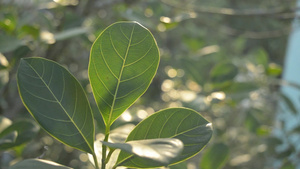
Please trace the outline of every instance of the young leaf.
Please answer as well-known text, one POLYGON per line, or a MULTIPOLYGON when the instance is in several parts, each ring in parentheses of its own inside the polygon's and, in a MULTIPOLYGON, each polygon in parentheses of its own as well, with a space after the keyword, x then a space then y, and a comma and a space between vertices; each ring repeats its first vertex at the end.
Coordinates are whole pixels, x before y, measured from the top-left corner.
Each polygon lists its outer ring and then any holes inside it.
POLYGON ((65 166, 62 165, 51 161, 39 159, 29 159, 22 161, 10 167, 10 169, 72 169, 72 168, 65 166))
MULTIPOLYGON (((170 163, 174 164, 189 158, 197 154, 207 144, 210 139, 212 135, 212 128, 210 123, 199 114, 195 111, 190 109, 184 108, 171 108, 169 109, 162 110, 150 116, 138 124, 134 129, 129 135, 126 141, 140 140, 162 138, 176 138, 182 141, 184 148, 181 154, 174 160, 170 163)), ((141 168, 158 167, 162 165, 157 164, 150 164, 143 161, 128 153, 121 151, 116 164, 128 167, 141 168)))
POLYGON ((29 58, 25 59, 21 59, 17 76, 19 93, 24 104, 30 113, 41 126, 52 136, 62 142, 70 146, 89 153, 93 153, 94 129, 94 124, 90 106, 86 96, 80 84, 65 68, 54 62, 41 58, 29 58))
POLYGON ((96 40, 92 46, 89 65, 89 77, 95 99, 99 109, 103 117, 105 124, 109 126, 129 107, 147 90, 157 70, 159 59, 159 51, 155 40, 150 32, 143 26, 136 22, 118 22, 105 29, 96 40))
POLYGON ((136 157, 139 161, 140 162, 144 163, 149 166, 156 166, 154 165, 162 166, 166 166, 168 165, 182 152, 183 148, 183 144, 179 139, 171 138, 162 138, 158 139, 153 139, 143 140, 131 141, 124 143, 117 143, 103 142, 101 143, 112 148, 117 148, 129 153, 135 155, 136 157))

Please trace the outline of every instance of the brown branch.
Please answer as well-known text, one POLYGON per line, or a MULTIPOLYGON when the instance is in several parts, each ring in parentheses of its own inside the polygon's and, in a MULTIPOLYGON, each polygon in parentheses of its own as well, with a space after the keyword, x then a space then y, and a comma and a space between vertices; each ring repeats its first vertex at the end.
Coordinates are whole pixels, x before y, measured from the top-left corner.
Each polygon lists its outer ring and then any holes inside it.
POLYGON ((289 8, 279 7, 268 9, 245 9, 239 10, 241 9, 224 8, 201 6, 196 6, 198 7, 192 6, 188 6, 181 4, 176 4, 172 3, 167 0, 162 0, 160 1, 166 5, 183 10, 194 11, 198 13, 209 14, 214 14, 230 16, 272 16, 282 14, 286 12, 290 13, 295 11, 300 10, 300 8, 299 7, 289 8))

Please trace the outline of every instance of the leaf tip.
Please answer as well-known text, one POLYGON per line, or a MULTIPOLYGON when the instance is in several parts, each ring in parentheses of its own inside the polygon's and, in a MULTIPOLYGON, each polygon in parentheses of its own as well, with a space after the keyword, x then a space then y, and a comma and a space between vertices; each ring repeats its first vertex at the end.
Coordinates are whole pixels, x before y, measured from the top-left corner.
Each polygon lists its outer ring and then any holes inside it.
POLYGON ((206 127, 210 128, 212 131, 213 129, 212 123, 208 123, 207 125, 206 123, 206 127))

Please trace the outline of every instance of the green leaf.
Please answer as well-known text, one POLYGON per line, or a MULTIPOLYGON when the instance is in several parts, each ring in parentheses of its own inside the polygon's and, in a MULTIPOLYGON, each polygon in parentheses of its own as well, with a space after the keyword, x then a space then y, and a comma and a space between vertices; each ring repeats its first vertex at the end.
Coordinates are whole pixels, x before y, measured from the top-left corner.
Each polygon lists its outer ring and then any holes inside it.
POLYGON ((267 74, 271 76, 279 76, 282 72, 283 71, 281 66, 275 63, 270 63, 268 66, 267 70, 267 74))
POLYGON ((63 31, 55 34, 54 37, 56 41, 64 40, 70 38, 80 35, 84 34, 88 32, 88 30, 89 29, 80 27, 78 28, 74 28, 66 30, 63 31))
POLYGON ((29 141, 33 139, 38 132, 39 130, 39 126, 29 120, 21 120, 23 121, 18 121, 13 123, 13 124, 6 128, 0 133, 0 137, 3 142, 1 143, 0 144, 0 151, 2 148, 2 150, 14 147, 20 145, 29 141))
POLYGON ((89 76, 93 92, 96 102, 105 122, 106 126, 109 126, 146 91, 150 84, 157 70, 159 59, 159 51, 155 40, 150 32, 143 26, 136 22, 119 22, 110 26, 103 31, 94 43, 91 50, 89 66, 89 76))
POLYGON ((89 153, 93 153, 94 129, 94 124, 90 106, 83 89, 79 83, 65 68, 54 62, 41 58, 29 58, 25 59, 21 59, 17 76, 19 92, 22 100, 27 109, 39 124, 52 136, 62 142, 70 146, 89 153))
POLYGON ((0 53, 4 53, 12 51, 16 49, 24 44, 24 42, 12 36, 4 35, 0 35, 0 53))
POLYGON ((22 161, 10 167, 9 169, 72 169, 72 168, 65 166, 62 165, 51 161, 39 159, 29 159, 22 161))
POLYGON ((233 80, 233 79, 238 73, 238 68, 234 65, 231 63, 220 63, 216 65, 212 68, 212 69, 210 73, 211 79, 213 83, 224 83, 222 82, 233 80))
POLYGON ((225 164, 229 157, 229 147, 222 143, 217 143, 207 149, 203 155, 200 165, 200 168, 203 169, 219 169, 223 168, 225 164))
POLYGON ((266 68, 268 65, 269 58, 268 57, 268 53, 262 48, 258 50, 254 53, 255 61, 255 63, 258 64, 262 65, 266 68))
POLYGON ((188 162, 184 161, 182 162, 181 162, 177 164, 170 166, 169 165, 169 169, 187 169, 187 163, 188 162))
MULTIPOLYGON (((162 110, 150 116, 138 124, 134 129, 129 135, 126 141, 140 140, 162 138, 176 138, 182 141, 184 145, 184 148, 181 154, 174 160, 170 163, 173 164, 185 160, 195 155, 200 152, 203 147, 207 144, 210 139, 212 135, 212 129, 211 124, 198 113, 193 110, 185 108, 171 108, 169 109, 162 110)), ((128 153, 121 151, 121 152, 118 158, 117 164, 122 166, 144 168, 154 167, 158 167, 162 165, 156 164, 149 164, 140 160, 140 159, 128 153)))
POLYGON ((125 143, 113 143, 101 141, 103 142, 101 143, 112 148, 117 148, 129 153, 135 155, 135 158, 140 160, 138 162, 143 163, 149 166, 166 166, 168 165, 182 152, 183 148, 183 144, 179 139, 171 138, 162 138, 158 139, 139 140, 135 141, 129 141, 125 143))

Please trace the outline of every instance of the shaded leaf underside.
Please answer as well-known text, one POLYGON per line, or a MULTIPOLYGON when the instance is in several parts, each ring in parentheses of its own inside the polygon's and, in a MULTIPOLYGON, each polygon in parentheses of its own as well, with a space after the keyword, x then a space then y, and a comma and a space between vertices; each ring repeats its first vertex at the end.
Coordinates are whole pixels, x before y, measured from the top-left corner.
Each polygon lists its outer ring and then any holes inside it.
POLYGON ((25 106, 38 123, 50 134, 62 142, 68 145, 87 152, 91 153, 93 152, 94 128, 92 113, 86 96, 80 84, 67 70, 56 63, 42 58, 29 58, 21 60, 18 72, 18 84, 20 95, 25 106))

